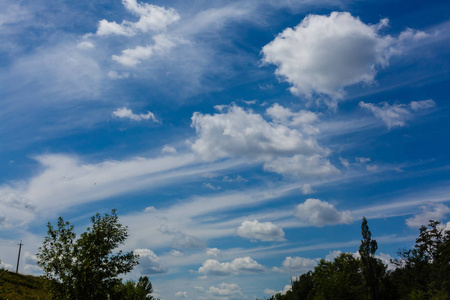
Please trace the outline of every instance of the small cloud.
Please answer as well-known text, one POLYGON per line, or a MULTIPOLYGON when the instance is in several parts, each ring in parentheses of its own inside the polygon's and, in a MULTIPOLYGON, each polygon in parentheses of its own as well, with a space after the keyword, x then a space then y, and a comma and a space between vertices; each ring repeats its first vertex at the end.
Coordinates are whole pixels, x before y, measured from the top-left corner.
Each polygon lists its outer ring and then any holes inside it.
POLYGON ((303 186, 301 188, 302 192, 304 195, 311 194, 315 192, 312 188, 310 184, 303 184, 303 186))
POLYGON ((236 233, 239 236, 249 239, 253 240, 268 241, 283 241, 285 240, 284 236, 285 234, 283 230, 276 225, 270 222, 260 223, 257 219, 252 221, 246 221, 242 222, 240 226, 237 228, 236 233))
POLYGON ((371 158, 360 157, 356 157, 356 161, 362 164, 367 164, 365 163, 371 162, 371 158))
POLYGON ((177 250, 172 249, 170 252, 170 255, 177 257, 180 257, 184 255, 183 253, 177 250))
POLYGON ((145 114, 140 114, 138 115, 133 113, 132 110, 125 107, 118 109, 112 113, 114 117, 123 118, 127 118, 134 121, 151 120, 156 123, 160 123, 160 121, 156 119, 156 118, 153 113, 149 111, 145 114))
POLYGON ((83 41, 77 44, 77 48, 84 50, 88 50, 96 48, 95 47, 95 46, 92 42, 88 41, 83 41))
POLYGON ((217 286, 210 286, 207 292, 207 295, 213 299, 236 300, 247 299, 247 297, 242 293, 241 289, 237 284, 233 283, 229 284, 227 283, 222 283, 217 286))
POLYGON ((222 256, 222 255, 221 251, 217 248, 209 248, 206 250, 206 254, 209 256, 217 257, 222 256))
POLYGON ((286 257, 282 264, 282 268, 275 267, 273 270, 279 272, 292 274, 290 275, 299 275, 313 269, 317 264, 317 260, 308 258, 300 257, 294 257, 288 256, 290 257, 286 257))
POLYGON ((345 167, 348 168, 350 164, 348 160, 341 157, 340 160, 341 164, 345 167))
POLYGON ((187 292, 185 291, 178 291, 180 292, 175 293, 175 297, 182 298, 188 298, 187 292))
POLYGON ((224 176, 222 180, 224 182, 230 182, 228 183, 237 182, 248 182, 248 180, 244 178, 239 175, 234 178, 231 178, 227 176, 224 176))
POLYGON ((115 80, 120 79, 125 79, 130 77, 130 73, 127 72, 119 73, 116 71, 111 71, 109 72, 108 73, 108 77, 115 80))
POLYGON ((325 201, 322 201, 318 199, 307 199, 304 203, 297 205, 297 207, 295 215, 303 222, 310 225, 321 227, 328 225, 343 224, 347 224, 352 223, 353 219, 350 211, 339 211, 331 204, 325 201))
POLYGON ((383 121, 389 129, 396 127, 400 127, 405 126, 407 121, 413 118, 413 112, 422 111, 430 108, 435 106, 435 102, 430 99, 422 101, 413 101, 408 104, 410 105, 402 104, 395 104, 391 105, 386 102, 382 102, 377 105, 370 103, 366 103, 362 101, 359 104, 360 107, 369 111, 373 113, 375 116, 383 121))
POLYGON ((419 213, 410 218, 406 219, 406 223, 408 227, 414 228, 418 228, 423 225, 427 225, 430 220, 440 220, 444 219, 446 215, 450 213, 450 208, 440 202, 439 204, 427 206, 421 206, 421 213, 419 213))
POLYGON ((212 190, 219 190, 222 188, 219 186, 214 186, 210 183, 203 183, 203 186, 212 190))
POLYGON ((243 102, 248 105, 252 105, 256 104, 257 100, 240 100, 243 102))
POLYGON ((135 249, 133 254, 139 255, 139 270, 140 268, 142 274, 156 274, 165 273, 169 272, 167 267, 155 253, 149 249, 135 249))
POLYGON ((161 151, 163 153, 176 154, 177 152, 177 151, 174 147, 166 145, 165 144, 161 151))
POLYGON ((198 238, 180 231, 175 229, 170 228, 166 225, 161 225, 158 230, 163 234, 171 236, 174 236, 173 242, 173 246, 176 248, 180 248, 184 249, 189 248, 204 248, 206 247, 206 243, 198 238))
POLYGON ((246 257, 242 258, 237 258, 230 262, 224 262, 222 263, 218 261, 213 259, 209 259, 205 261, 199 269, 198 272, 203 274, 210 275, 221 276, 245 274, 250 274, 261 273, 265 271, 264 267, 250 257, 246 257))

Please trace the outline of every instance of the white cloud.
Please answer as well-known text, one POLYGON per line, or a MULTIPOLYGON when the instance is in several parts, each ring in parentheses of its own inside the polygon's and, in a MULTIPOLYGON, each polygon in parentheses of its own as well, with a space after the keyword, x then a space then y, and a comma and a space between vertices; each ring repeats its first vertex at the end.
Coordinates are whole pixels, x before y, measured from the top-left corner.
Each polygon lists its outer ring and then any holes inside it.
POLYGON ((121 55, 113 55, 112 59, 125 66, 130 67, 134 67, 142 61, 147 60, 151 57, 155 55, 162 55, 166 54, 174 47, 179 43, 185 43, 184 39, 176 39, 163 34, 160 34, 153 37, 154 43, 153 45, 141 46, 140 45, 132 49, 127 49, 123 50, 121 55))
POLYGON ((198 238, 196 237, 175 229, 171 228, 170 228, 166 225, 161 225, 158 230, 163 234, 165 235, 174 236, 173 242, 173 246, 176 248, 186 249, 187 248, 204 248, 206 247, 206 243, 198 238))
POLYGON ((386 125, 389 129, 393 127, 401 127, 406 125, 406 121, 412 119, 414 111, 420 111, 428 109, 435 106, 435 102, 430 99, 422 101, 412 101, 409 105, 403 104, 397 104, 391 105, 386 102, 382 102, 377 105, 370 103, 366 103, 362 101, 359 104, 360 107, 365 109, 373 113, 376 117, 381 119, 386 125))
POLYGON ((139 255, 139 263, 138 267, 140 271, 141 274, 156 274, 165 273, 169 272, 167 267, 155 253, 149 249, 135 249, 133 253, 139 255))
POLYGON ((210 286, 207 292, 208 296, 210 297, 214 297, 217 299, 231 300, 234 299, 236 300, 241 299, 247 299, 247 297, 242 293, 241 289, 237 284, 233 283, 230 284, 226 283, 222 283, 218 285, 220 286, 210 286))
POLYGON ((180 291, 176 293, 175 292, 175 296, 179 298, 188 298, 187 291, 180 291))
POLYGON ((164 145, 164 146, 161 151, 163 153, 176 154, 177 152, 177 150, 173 147, 168 145, 164 145))
POLYGON ((270 289, 266 288, 264 291, 265 294, 270 295, 274 295, 279 293, 283 295, 287 293, 286 292, 291 290, 292 288, 292 286, 290 285, 284 285, 286 286, 282 289, 284 290, 277 291, 270 289))
POLYGON ((230 262, 224 262, 222 263, 217 260, 211 259, 206 260, 199 269, 198 272, 208 275, 224 276, 228 275, 249 274, 260 273, 265 271, 264 267, 250 257, 246 257, 242 258, 237 258, 230 262))
POLYGON ((273 119, 278 122, 290 126, 295 126, 307 124, 312 123, 318 121, 318 116, 314 113, 309 111, 303 110, 297 112, 293 112, 288 108, 281 106, 277 103, 267 109, 266 112, 273 119))
POLYGON ((315 192, 312 188, 310 184, 303 184, 301 188, 302 192, 304 195, 311 194, 315 192))
POLYGON ((206 250, 206 254, 209 256, 217 257, 222 255, 221 251, 217 248, 209 248, 206 250))
POLYGON ((115 22, 110 22, 104 19, 99 22, 98 28, 96 34, 100 36, 113 35, 117 35, 132 36, 139 32, 145 33, 149 31, 161 31, 165 30, 167 26, 179 20, 179 15, 173 8, 166 9, 163 7, 145 3, 141 4, 134 0, 123 0, 124 7, 135 15, 139 17, 138 21, 134 23, 129 21, 124 20, 120 25, 115 22))
MULTIPOLYGON (((204 115, 197 112, 193 114, 191 126, 195 128, 197 133, 197 140, 191 144, 191 149, 205 160, 212 160, 229 157, 245 157, 265 163, 264 168, 269 171, 297 176, 302 175, 320 176, 338 174, 338 170, 324 157, 328 154, 327 150, 320 147, 314 135, 309 131, 301 130, 278 123, 268 123, 261 115, 246 111, 240 107, 234 105, 215 107, 221 111, 213 115, 204 115)), ((280 106, 272 106, 280 112, 284 109, 280 106)), ((275 113, 272 110, 271 114, 281 117, 281 113, 275 113)), ((311 119, 309 116, 303 119, 311 119)))
POLYGON ((267 222, 261 223, 257 220, 252 221, 243 221, 236 231, 237 235, 245 238, 253 240, 268 241, 285 241, 284 237, 285 233, 281 228, 271 222, 267 222))
POLYGON ((145 114, 140 114, 138 115, 133 113, 132 110, 125 107, 123 107, 116 110, 111 114, 119 118, 127 118, 131 120, 138 121, 147 120, 151 120, 156 123, 160 123, 160 121, 156 119, 156 118, 153 113, 149 111, 145 114))
POLYGON ((264 169, 268 171, 275 172, 281 174, 287 174, 297 176, 308 176, 323 177, 340 174, 340 171, 334 166, 325 158, 318 154, 307 156, 299 154, 291 157, 280 157, 268 162, 264 165, 264 169))
POLYGON ((77 44, 77 48, 81 49, 86 50, 94 49, 95 47, 95 46, 92 42, 88 41, 83 41, 77 44))
POLYGON ((290 257, 286 257, 282 264, 282 268, 279 268, 275 267, 274 270, 280 272, 286 272, 292 275, 299 275, 313 269, 317 264, 317 260, 308 258, 298 257, 292 257, 288 256, 290 257))
POLYGON ((339 211, 331 204, 325 201, 322 201, 318 199, 307 199, 304 203, 297 205, 296 211, 295 215, 303 222, 311 225, 321 227, 327 225, 341 224, 343 223, 347 224, 352 223, 353 219, 350 211, 339 211))
MULTIPOLYGON (((291 92, 295 94, 310 97, 315 93, 326 95, 336 99, 342 98, 344 93, 343 88, 358 83, 373 83, 378 68, 386 66, 391 56, 401 51, 400 42, 407 38, 407 33, 401 34, 398 40, 387 35, 383 37, 378 31, 387 24, 387 19, 382 19, 378 25, 367 25, 358 18, 347 12, 333 12, 329 16, 317 15, 309 15, 295 28, 287 28, 270 43, 262 48, 262 52, 264 56, 263 61, 277 66, 276 74, 287 81, 292 85, 291 92)), ((418 37, 419 33, 415 32, 413 36, 418 37)))
POLYGON ((430 206, 422 206, 421 208, 422 212, 417 214, 410 218, 406 219, 406 223, 408 227, 414 228, 418 228, 423 225, 427 225, 430 220, 436 220, 440 221, 444 219, 446 215, 450 213, 450 208, 441 203, 430 206))
POLYGON ((418 101, 414 101, 410 102, 409 106, 410 106, 412 110, 417 111, 418 111, 431 108, 435 106, 437 104, 431 99, 427 99, 429 100, 418 101))
POLYGON ((333 261, 336 258, 342 254, 342 251, 338 250, 332 250, 334 251, 330 251, 330 252, 327 256, 326 254, 325 260, 329 261, 333 261))
POLYGON ((130 77, 130 73, 127 72, 119 73, 116 71, 111 71, 109 72, 108 73, 108 77, 115 80, 120 79, 125 79, 130 77))
POLYGON ((173 249, 170 251, 170 255, 177 257, 179 257, 185 255, 181 252, 173 249))

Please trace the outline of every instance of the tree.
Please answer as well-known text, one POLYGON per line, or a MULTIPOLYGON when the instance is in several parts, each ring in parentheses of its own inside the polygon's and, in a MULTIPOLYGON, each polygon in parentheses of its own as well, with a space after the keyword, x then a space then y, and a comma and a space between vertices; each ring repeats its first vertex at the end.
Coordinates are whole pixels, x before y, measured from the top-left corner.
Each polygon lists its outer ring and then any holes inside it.
POLYGON ((153 291, 151 282, 147 276, 138 278, 140 279, 136 282, 132 281, 126 281, 126 282, 116 286, 114 293, 110 300, 145 300, 143 299, 153 300, 154 298, 150 295, 153 291))
POLYGON ((378 248, 377 241, 371 238, 371 233, 369 229, 367 219, 363 216, 361 227, 362 238, 359 253, 361 257, 361 274, 363 279, 363 283, 367 291, 368 299, 380 299, 382 291, 382 283, 384 279, 386 272, 386 268, 379 259, 375 258, 375 253, 378 248))
POLYGON ((128 235, 126 226, 121 225, 118 221, 116 210, 112 210, 111 214, 102 215, 97 214, 90 219, 92 224, 77 240, 73 225, 59 217, 56 229, 48 222, 48 234, 38 252, 38 264, 43 270, 50 283, 49 289, 53 298, 62 299, 106 299, 112 295, 115 285, 122 283, 118 276, 131 271, 138 262, 138 256, 130 252, 124 253, 120 250, 117 254, 112 253, 115 248, 124 243, 128 235))
POLYGON ((413 249, 399 251, 399 259, 392 261, 399 267, 392 273, 392 279, 398 290, 399 294, 404 296, 405 299, 427 299, 431 298, 436 299, 447 299, 450 295, 450 231, 446 231, 439 221, 430 220, 428 226, 421 226, 419 235, 413 249))

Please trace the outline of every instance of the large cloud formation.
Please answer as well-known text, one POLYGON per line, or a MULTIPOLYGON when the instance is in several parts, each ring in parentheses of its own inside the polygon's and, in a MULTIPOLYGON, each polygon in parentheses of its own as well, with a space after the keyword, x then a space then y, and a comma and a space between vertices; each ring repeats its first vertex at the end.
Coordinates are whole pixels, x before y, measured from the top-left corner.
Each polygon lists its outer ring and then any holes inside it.
POLYGON ((267 114, 273 118, 273 122, 266 121, 261 115, 245 110, 236 105, 216 107, 221 111, 213 115, 194 113, 191 126, 195 128, 198 138, 191 146, 192 150, 198 154, 205 160, 211 161, 222 158, 235 157, 246 157, 256 161, 261 161, 265 163, 264 168, 269 171, 299 176, 305 175, 322 176, 340 173, 326 158, 329 151, 319 146, 315 136, 317 130, 310 124, 318 118, 311 112, 293 112, 278 105, 272 107, 267 110, 267 114))
POLYGON ((317 15, 309 15, 295 28, 287 28, 262 49, 263 61, 277 66, 276 74, 291 84, 290 90, 293 94, 305 96, 309 98, 315 93, 329 96, 335 99, 342 98, 344 93, 343 88, 347 86, 359 83, 373 83, 378 68, 385 67, 392 55, 400 52, 400 42, 407 39, 416 39, 426 34, 414 31, 410 29, 400 34, 398 39, 378 32, 389 23, 387 19, 381 20, 379 24, 371 25, 366 24, 356 17, 347 12, 333 12, 329 16, 317 15))
POLYGON ((315 226, 320 227, 327 225, 332 225, 345 223, 346 224, 352 223, 353 219, 351 213, 348 211, 339 211, 331 204, 325 201, 322 201, 318 199, 308 199, 303 203, 298 205, 296 211, 296 216, 303 222, 307 224, 315 226))
POLYGON ((198 271, 200 273, 211 275, 222 276, 231 275, 259 273, 266 271, 264 267, 250 257, 244 257, 242 258, 237 258, 230 262, 224 262, 222 263, 218 261, 213 259, 209 259, 205 261, 198 271))
POLYGON ((236 233, 239 236, 253 240, 268 241, 281 241, 285 240, 284 237, 285 234, 283 230, 276 225, 270 222, 266 222, 262 223, 257 220, 247 221, 242 222, 240 226, 237 228, 236 233))

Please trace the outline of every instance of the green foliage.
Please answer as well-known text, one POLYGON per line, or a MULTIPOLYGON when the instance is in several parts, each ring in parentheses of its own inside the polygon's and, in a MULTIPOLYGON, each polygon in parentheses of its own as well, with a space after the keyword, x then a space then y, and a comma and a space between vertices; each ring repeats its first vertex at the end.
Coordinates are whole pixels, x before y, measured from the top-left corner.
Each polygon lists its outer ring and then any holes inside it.
POLYGON ((38 264, 43 270, 49 281, 47 287, 53 299, 107 299, 113 293, 114 289, 121 281, 117 276, 131 271, 138 262, 138 257, 131 252, 125 253, 121 251, 115 254, 111 252, 124 242, 128 235, 127 228, 119 223, 115 209, 111 214, 102 215, 97 214, 91 218, 92 225, 77 239, 74 230, 74 226, 60 217, 56 229, 48 222, 48 233, 38 254, 38 264))
POLYGON ((139 278, 138 282, 128 281, 116 286, 114 290, 114 294, 111 296, 111 300, 141 300, 148 299, 150 300, 155 299, 150 295, 152 292, 152 285, 148 277, 144 276, 139 278))
POLYGON ((359 251, 361 258, 361 273, 363 281, 363 284, 366 290, 369 299, 381 299, 383 280, 385 276, 386 270, 385 266, 381 262, 380 260, 375 258, 375 253, 378 248, 376 240, 372 239, 370 230, 367 223, 367 219, 363 216, 361 227, 361 233, 363 238, 360 246, 359 251))
POLYGON ((430 220, 429 225, 420 227, 420 232, 413 249, 399 251, 399 259, 393 261, 398 267, 391 275, 392 280, 398 290, 401 299, 447 299, 450 295, 450 232, 444 230, 438 221, 430 220))

